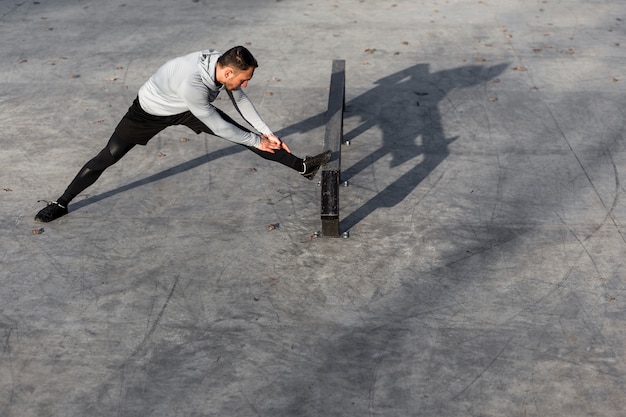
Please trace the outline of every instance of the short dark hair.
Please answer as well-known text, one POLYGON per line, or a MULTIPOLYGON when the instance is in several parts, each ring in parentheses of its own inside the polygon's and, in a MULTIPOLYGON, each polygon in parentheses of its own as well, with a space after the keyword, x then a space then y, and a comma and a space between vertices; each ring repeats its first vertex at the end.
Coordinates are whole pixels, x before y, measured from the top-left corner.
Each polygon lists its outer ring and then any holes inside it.
POLYGON ((248 49, 242 46, 235 46, 224 53, 219 57, 217 62, 222 66, 228 66, 236 69, 242 71, 248 70, 250 67, 254 68, 258 68, 258 63, 254 57, 248 49))

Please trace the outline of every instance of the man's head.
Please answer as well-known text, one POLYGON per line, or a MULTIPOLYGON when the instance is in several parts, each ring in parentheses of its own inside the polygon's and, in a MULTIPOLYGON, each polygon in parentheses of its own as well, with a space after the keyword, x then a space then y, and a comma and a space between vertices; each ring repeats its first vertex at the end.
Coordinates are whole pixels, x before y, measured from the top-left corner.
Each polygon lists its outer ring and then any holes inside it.
POLYGON ((248 81, 253 77, 254 69, 258 67, 258 63, 249 50, 242 46, 237 46, 228 50, 218 58, 216 69, 216 81, 224 85, 227 90, 232 90, 238 88, 245 88, 248 81))

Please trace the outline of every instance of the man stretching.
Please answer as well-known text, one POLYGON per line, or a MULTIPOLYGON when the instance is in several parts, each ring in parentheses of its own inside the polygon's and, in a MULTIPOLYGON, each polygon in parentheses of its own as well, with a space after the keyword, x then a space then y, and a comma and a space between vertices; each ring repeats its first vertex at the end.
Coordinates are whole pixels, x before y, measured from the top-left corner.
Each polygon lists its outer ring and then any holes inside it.
POLYGON ((185 125, 198 134, 204 132, 241 144, 265 159, 278 162, 297 171, 308 179, 313 179, 320 167, 330 159, 331 151, 326 151, 315 156, 302 159, 292 154, 288 146, 274 134, 259 115, 252 103, 242 90, 246 87, 258 65, 256 59, 245 47, 237 46, 223 53, 212 50, 200 51, 170 60, 157 70, 140 89, 132 105, 117 126, 106 146, 92 159, 86 163, 57 201, 49 202, 35 217, 35 221, 50 222, 68 213, 68 204, 80 193, 95 182, 106 169, 118 161, 136 145, 145 145, 158 133, 171 125, 185 125), (255 133, 239 124, 222 111, 211 104, 222 90, 226 90, 234 106, 247 122, 261 134, 255 133))

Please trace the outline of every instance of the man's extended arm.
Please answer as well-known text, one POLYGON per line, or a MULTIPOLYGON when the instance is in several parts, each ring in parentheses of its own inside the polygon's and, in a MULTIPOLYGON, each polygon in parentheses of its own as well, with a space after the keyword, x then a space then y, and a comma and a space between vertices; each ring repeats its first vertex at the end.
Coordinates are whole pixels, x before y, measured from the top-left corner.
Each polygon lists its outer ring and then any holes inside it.
POLYGON ((252 102, 243 91, 242 89, 235 89, 235 90, 227 92, 233 104, 241 116, 257 130, 262 133, 260 146, 258 148, 265 151, 272 152, 279 149, 284 149, 288 152, 291 152, 289 148, 281 139, 277 137, 267 125, 258 113, 252 102), (269 143, 264 143, 266 139, 269 143))

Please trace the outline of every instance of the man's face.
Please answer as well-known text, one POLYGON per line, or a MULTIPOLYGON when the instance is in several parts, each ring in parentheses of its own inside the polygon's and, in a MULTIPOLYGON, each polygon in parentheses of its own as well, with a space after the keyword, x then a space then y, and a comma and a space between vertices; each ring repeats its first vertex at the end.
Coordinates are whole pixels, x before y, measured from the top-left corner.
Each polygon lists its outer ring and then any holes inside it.
POLYGON ((243 88, 247 87, 248 81, 252 78, 255 68, 251 67, 246 70, 238 71, 238 72, 234 70, 226 72, 225 77, 224 86, 227 90, 231 91, 238 88, 243 88))

